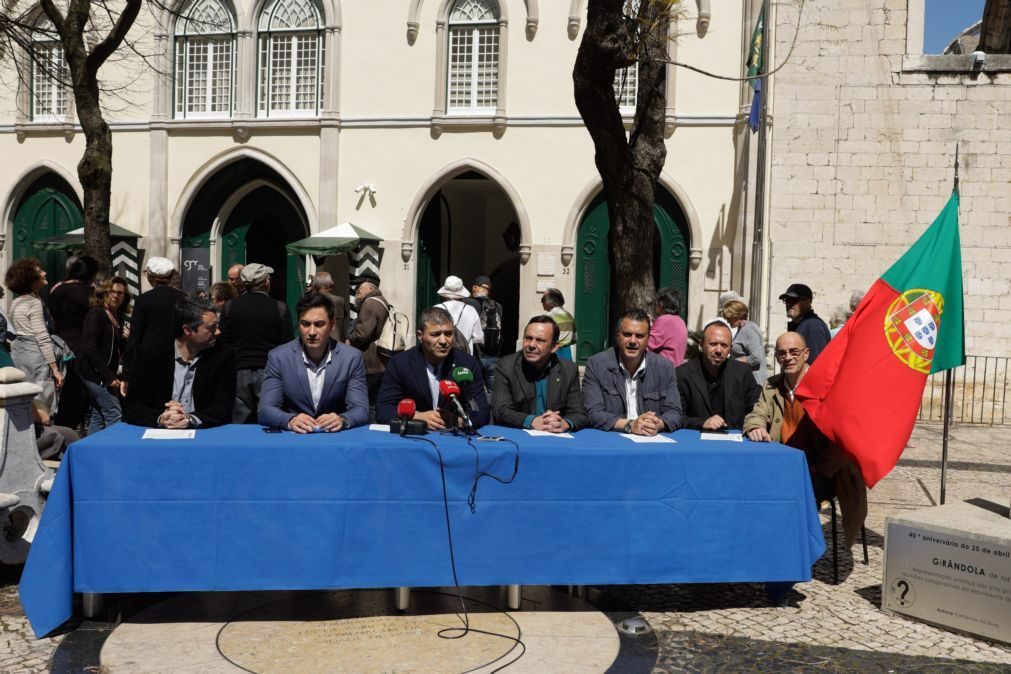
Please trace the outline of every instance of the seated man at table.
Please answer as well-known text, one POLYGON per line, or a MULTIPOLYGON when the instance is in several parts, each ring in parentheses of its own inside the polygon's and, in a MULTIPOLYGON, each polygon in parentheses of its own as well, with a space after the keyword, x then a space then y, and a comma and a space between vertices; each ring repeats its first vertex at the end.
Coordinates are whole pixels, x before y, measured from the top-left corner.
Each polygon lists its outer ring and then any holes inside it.
POLYGON ((177 302, 174 308, 175 339, 168 343, 158 342, 138 346, 130 373, 128 390, 124 406, 124 420, 128 423, 142 426, 174 429, 203 428, 230 423, 235 399, 235 366, 234 351, 226 345, 217 343, 219 335, 217 308, 207 299, 184 297, 177 302))
POLYGON ((268 352, 258 416, 259 423, 265 426, 302 433, 338 431, 368 423, 368 398, 363 360, 359 350, 330 338, 335 325, 335 307, 324 293, 311 292, 299 299, 296 307, 299 337, 268 352))
POLYGON ((495 371, 493 402, 494 417, 497 424, 557 433, 578 430, 586 425, 586 416, 580 393, 578 369, 572 361, 561 360, 556 356, 560 331, 556 322, 548 316, 540 315, 530 319, 524 331, 522 351, 499 358, 495 371))
POLYGON ((749 365, 729 358, 732 341, 731 332, 727 324, 717 319, 706 325, 703 331, 699 358, 689 360, 676 369, 677 379, 683 416, 682 423, 685 428, 698 429, 705 431, 741 430, 746 415, 751 411, 763 390, 755 380, 749 365))
POLYGON ((794 398, 793 393, 809 369, 808 358, 809 351, 802 336, 795 332, 786 332, 776 340, 775 357, 781 369, 781 373, 769 378, 753 410, 744 420, 743 430, 749 439, 758 442, 779 442, 804 451, 808 458, 816 502, 820 503, 835 496, 839 502, 847 545, 852 545, 864 522, 867 512, 867 490, 857 467, 851 459, 823 435, 806 414, 802 404, 794 398))
MULTIPOLYGON (((379 390, 376 409, 376 422, 385 424, 397 418, 398 403, 404 399, 412 399, 417 407, 413 418, 425 421, 429 430, 446 430, 454 423, 450 402, 440 393, 440 382, 453 381, 453 370, 469 370, 469 376, 456 378, 473 378, 460 385, 462 403, 474 428, 487 424, 490 418, 480 365, 476 358, 454 346, 454 325, 450 313, 441 307, 429 307, 421 313, 417 334, 417 345, 394 356, 387 365, 379 390)), ((456 419, 457 426, 462 423, 462 419, 456 419)))
POLYGON ((626 310, 618 319, 615 330, 615 347, 590 357, 585 368, 582 394, 590 426, 600 429, 647 436, 676 430, 681 424, 681 407, 674 366, 665 358, 647 350, 651 319, 641 308, 626 310))

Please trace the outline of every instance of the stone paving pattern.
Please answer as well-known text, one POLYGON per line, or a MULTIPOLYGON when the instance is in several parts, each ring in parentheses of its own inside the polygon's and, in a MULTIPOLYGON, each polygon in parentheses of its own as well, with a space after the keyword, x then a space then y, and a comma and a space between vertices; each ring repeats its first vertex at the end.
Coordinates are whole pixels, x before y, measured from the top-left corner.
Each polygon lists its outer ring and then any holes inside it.
MULTIPOLYGON (((862 564, 859 540, 851 552, 840 550, 840 585, 833 586, 831 558, 827 553, 816 565, 812 582, 799 584, 790 608, 770 607, 761 584, 630 586, 601 588, 605 605, 615 602, 641 612, 655 630, 658 646, 656 671, 739 671, 743 668, 810 671, 1000 671, 1011 670, 1011 647, 951 632, 880 611, 880 586, 882 574, 884 517, 888 514, 928 507, 939 500, 941 426, 918 426, 897 468, 871 492, 867 526, 870 564, 862 564)), ((954 427, 950 449, 946 501, 983 497, 1006 505, 1011 497, 1011 457, 1003 441, 1004 428, 954 427)), ((9 674, 44 672, 61 636, 35 640, 18 604, 15 584, 17 569, 7 569, 0 578, 0 671, 9 674)), ((827 541, 830 535, 827 507, 822 516, 827 541)))

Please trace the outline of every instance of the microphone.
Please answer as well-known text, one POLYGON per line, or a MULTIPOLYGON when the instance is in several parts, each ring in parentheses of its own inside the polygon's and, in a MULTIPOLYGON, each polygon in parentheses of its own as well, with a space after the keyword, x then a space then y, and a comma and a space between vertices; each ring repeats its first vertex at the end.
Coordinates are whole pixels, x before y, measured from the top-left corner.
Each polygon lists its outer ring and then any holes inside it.
POLYGON ((403 399, 398 403, 397 414, 401 422, 400 427, 400 433, 401 437, 406 435, 408 428, 408 421, 412 419, 416 411, 416 405, 414 399, 403 399))
POLYGON ((470 419, 459 399, 461 392, 459 385, 455 381, 449 380, 441 380, 439 383, 440 394, 452 403, 455 413, 460 416, 466 429, 473 432, 473 427, 470 419))
POLYGON ((474 380, 473 372, 469 369, 462 366, 457 366, 451 372, 451 376, 454 382, 456 382, 461 388, 468 384, 472 383, 474 380))

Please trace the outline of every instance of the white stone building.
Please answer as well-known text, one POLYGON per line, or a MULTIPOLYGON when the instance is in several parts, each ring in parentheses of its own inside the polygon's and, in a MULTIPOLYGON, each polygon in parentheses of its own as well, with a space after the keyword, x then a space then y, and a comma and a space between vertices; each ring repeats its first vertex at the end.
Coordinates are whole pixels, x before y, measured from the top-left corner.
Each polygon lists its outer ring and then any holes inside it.
MULTIPOLYGON (((114 134, 113 222, 139 233, 144 251, 179 260, 183 248, 208 248, 215 281, 233 261, 260 261, 276 268, 275 292, 294 299, 317 262, 345 274, 348 260, 331 255, 325 262, 285 255, 284 245, 347 220, 381 237, 383 292, 410 315, 430 303, 444 276, 491 275, 513 331, 540 309, 539 294, 547 287, 559 287, 578 320, 582 358, 603 345, 609 332, 607 222, 590 140, 573 103, 571 73, 585 18, 584 0, 420 0, 373 2, 363 0, 194 0, 177 5, 175 14, 147 15, 135 29, 154 55, 149 66, 134 59, 110 66, 106 85, 125 88, 105 97, 114 134)), ((720 291, 745 288, 750 250, 747 181, 753 137, 745 124, 752 91, 742 83, 713 80, 673 66, 668 70, 667 157, 658 200, 658 282, 682 289, 690 327, 714 315, 720 291)), ((22 62, 20 78, 8 61, 0 97, 0 198, 3 263, 37 252, 31 244, 80 225, 80 191, 75 170, 84 144, 70 95, 40 68, 22 62)), ((696 10, 708 13, 709 2, 702 0, 686 8, 690 16, 672 28, 671 57, 730 77, 742 75, 759 2, 720 3, 707 29, 696 10)), ((47 262, 58 275, 60 260, 47 257, 47 262)), ((52 46, 52 63, 59 63, 59 46, 52 46)))

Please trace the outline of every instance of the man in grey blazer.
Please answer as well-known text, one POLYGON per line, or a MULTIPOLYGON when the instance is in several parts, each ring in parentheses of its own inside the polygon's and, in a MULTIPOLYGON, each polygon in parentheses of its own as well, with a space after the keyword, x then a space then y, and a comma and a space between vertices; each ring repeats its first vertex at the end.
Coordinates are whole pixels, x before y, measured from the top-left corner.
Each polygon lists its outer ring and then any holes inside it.
POLYGON ((299 337, 270 351, 267 360, 258 415, 259 423, 268 427, 290 430, 297 433, 332 432, 365 424, 368 420, 368 397, 363 360, 360 351, 329 338, 335 322, 333 304, 322 293, 312 292, 300 298, 297 307, 299 337))
POLYGON ((670 361, 647 350, 651 319, 641 308, 625 310, 618 320, 615 332, 615 347, 590 357, 585 368, 582 394, 590 425, 598 429, 650 436, 680 428, 682 413, 675 371, 670 361))
POLYGON ((559 359, 556 355, 560 331, 558 325, 549 316, 541 315, 530 319, 524 331, 522 351, 498 359, 495 370, 493 404, 495 423, 505 426, 559 433, 578 430, 586 425, 587 420, 580 393, 578 369, 573 362, 559 359))

